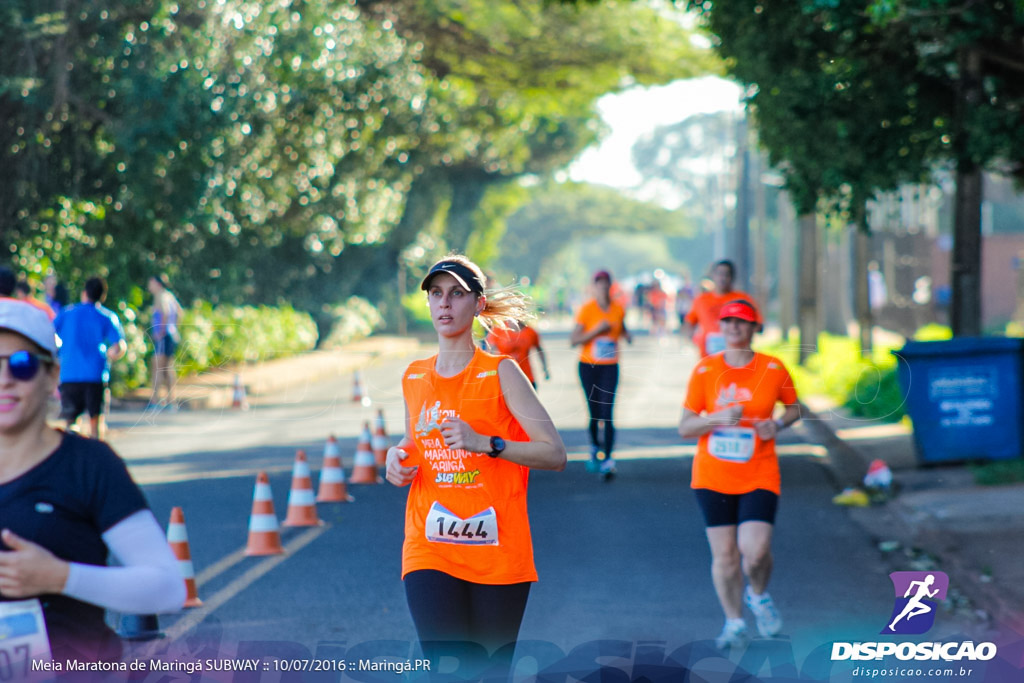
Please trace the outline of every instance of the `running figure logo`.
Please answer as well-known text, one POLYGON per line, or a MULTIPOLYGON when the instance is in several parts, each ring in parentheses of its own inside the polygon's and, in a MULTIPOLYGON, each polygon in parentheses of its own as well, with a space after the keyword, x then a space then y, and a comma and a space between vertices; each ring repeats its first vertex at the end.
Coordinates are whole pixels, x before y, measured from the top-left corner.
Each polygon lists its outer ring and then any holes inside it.
POLYGON ((415 426, 416 434, 422 437, 434 430, 440 430, 441 424, 440 406, 441 402, 438 399, 429 409, 426 403, 422 406, 417 424, 415 426))
POLYGON ((949 580, 945 573, 938 571, 921 572, 917 571, 892 572, 890 576, 895 592, 895 599, 893 611, 887 626, 881 633, 886 634, 902 634, 909 635, 926 633, 933 626, 937 604, 946 597, 949 580))

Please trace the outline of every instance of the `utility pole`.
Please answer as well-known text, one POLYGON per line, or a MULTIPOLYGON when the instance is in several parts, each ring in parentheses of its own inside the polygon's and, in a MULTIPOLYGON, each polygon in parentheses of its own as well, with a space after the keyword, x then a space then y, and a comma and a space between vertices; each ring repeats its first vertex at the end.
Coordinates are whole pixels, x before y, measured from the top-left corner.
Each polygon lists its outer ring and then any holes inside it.
POLYGON ((751 272, 750 251, 750 206, 749 197, 750 175, 750 158, 747 122, 745 112, 736 122, 736 156, 737 162, 736 207, 734 243, 735 252, 733 256, 738 271, 737 288, 744 291, 750 291, 751 272))

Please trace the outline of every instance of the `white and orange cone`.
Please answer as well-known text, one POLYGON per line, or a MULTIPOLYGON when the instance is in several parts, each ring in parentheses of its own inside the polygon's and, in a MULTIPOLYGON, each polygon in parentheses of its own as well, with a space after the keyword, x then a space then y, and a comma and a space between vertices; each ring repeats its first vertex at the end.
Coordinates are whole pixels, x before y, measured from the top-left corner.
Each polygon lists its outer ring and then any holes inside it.
POLYGON ((362 382, 361 374, 358 370, 354 372, 353 379, 353 402, 360 403, 364 406, 368 406, 371 405, 371 400, 362 382))
POLYGON ((267 473, 262 471, 257 476, 250 520, 248 541, 245 553, 248 556, 263 556, 283 553, 277 517, 274 511, 272 494, 267 473))
POLYGON ((310 469, 305 452, 299 449, 296 455, 286 518, 281 525, 288 527, 295 527, 318 526, 322 523, 317 514, 310 469))
POLYGON ((340 451, 335 437, 330 435, 325 446, 323 464, 320 474, 320 479, 318 493, 316 498, 317 502, 353 502, 354 498, 347 493, 347 489, 344 471, 341 464, 340 451))
POLYGON ((385 421, 382 410, 378 410, 377 416, 375 420, 375 428, 371 443, 376 465, 383 468, 386 464, 386 456, 389 444, 385 429, 385 421))
POLYGON ((186 586, 187 597, 183 607, 197 607, 203 604, 198 597, 194 569, 192 561, 182 507, 173 507, 171 513, 170 520, 167 530, 167 540, 178 561, 180 571, 186 586))
POLYGON ((376 463, 371 446, 370 424, 366 422, 360 437, 355 455, 353 471, 350 480, 352 484, 376 484, 380 482, 376 463))
POLYGON ((236 374, 234 380, 232 407, 234 409, 247 410, 249 409, 249 405, 247 401, 246 390, 239 374, 236 374))

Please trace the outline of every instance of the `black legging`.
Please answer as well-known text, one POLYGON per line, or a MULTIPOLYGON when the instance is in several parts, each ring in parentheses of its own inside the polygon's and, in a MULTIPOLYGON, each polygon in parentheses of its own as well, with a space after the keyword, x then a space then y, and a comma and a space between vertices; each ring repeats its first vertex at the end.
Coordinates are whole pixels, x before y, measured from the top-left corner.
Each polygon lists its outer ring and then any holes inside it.
POLYGON ((603 451, 606 458, 610 458, 614 444, 615 431, 613 423, 613 409, 618 380, 619 368, 618 364, 592 364, 579 362, 579 374, 584 393, 587 400, 590 417, 589 428, 592 445, 596 448, 601 448, 598 438, 598 423, 603 421, 605 427, 603 451))
POLYGON ((486 672, 485 679, 500 680, 507 676, 526 606, 531 584, 527 582, 504 585, 491 585, 469 582, 435 570, 416 570, 406 575, 404 582, 407 600, 424 656, 432 662, 432 671, 436 672, 437 663, 443 655, 460 657, 459 671, 475 679, 478 673, 486 672), (474 645, 480 645, 488 651, 486 656, 474 645))

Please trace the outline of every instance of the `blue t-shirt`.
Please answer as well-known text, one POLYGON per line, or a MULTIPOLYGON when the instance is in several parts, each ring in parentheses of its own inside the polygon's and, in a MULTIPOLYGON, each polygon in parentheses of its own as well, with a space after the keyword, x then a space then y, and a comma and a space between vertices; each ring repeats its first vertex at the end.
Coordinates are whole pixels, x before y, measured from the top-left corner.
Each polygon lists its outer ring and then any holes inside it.
POLYGON ((114 313, 100 304, 82 303, 63 310, 54 321, 56 331, 62 342, 59 354, 61 364, 60 379, 61 383, 72 382, 101 383, 109 381, 109 363, 106 353, 108 348, 115 345, 124 338, 120 321, 114 313))
MULTIPOLYGON (((66 561, 106 566, 108 553, 102 534, 134 513, 149 508, 144 495, 131 478, 122 460, 105 443, 68 433, 55 451, 35 467, 11 481, 0 484, 0 509, 4 526, 23 538, 40 545, 66 561)), ((104 609, 63 595, 48 594, 39 596, 53 652, 59 662, 68 657, 84 660, 115 659, 120 653, 120 644, 115 634, 104 624, 104 609)), ((0 550, 10 549, 0 540, 0 550)), ((0 596, 0 601, 11 599, 0 596)))

